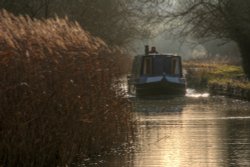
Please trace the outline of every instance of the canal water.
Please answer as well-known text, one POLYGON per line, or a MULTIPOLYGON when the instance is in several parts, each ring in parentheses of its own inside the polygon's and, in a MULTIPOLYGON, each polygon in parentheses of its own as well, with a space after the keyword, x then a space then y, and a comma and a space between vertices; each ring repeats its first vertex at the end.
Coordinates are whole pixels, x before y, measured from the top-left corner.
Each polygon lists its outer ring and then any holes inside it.
POLYGON ((197 93, 193 90, 188 90, 186 97, 172 97, 156 99, 142 99, 132 98, 134 110, 134 116, 138 123, 138 129, 136 135, 136 139, 132 147, 124 149, 124 151, 114 150, 113 154, 105 157, 101 157, 87 164, 83 164, 83 166, 118 167, 231 167, 239 167, 250 166, 250 104, 249 102, 218 96, 209 96, 209 94, 201 94, 197 93))

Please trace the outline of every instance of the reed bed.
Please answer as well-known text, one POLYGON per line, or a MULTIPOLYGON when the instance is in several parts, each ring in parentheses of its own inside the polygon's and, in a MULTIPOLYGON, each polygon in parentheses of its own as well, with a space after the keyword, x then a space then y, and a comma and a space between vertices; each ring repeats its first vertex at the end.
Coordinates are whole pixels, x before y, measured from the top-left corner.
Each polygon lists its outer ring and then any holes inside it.
POLYGON ((100 39, 92 36, 81 28, 77 23, 73 23, 65 19, 56 18, 47 20, 34 20, 26 16, 15 16, 5 11, 0 11, 0 116, 0 166, 64 166, 69 165, 82 157, 91 155, 105 151, 122 143, 130 140, 133 133, 130 102, 125 97, 125 93, 120 86, 120 80, 118 79, 126 70, 123 62, 127 57, 117 48, 114 49, 109 47, 100 39))

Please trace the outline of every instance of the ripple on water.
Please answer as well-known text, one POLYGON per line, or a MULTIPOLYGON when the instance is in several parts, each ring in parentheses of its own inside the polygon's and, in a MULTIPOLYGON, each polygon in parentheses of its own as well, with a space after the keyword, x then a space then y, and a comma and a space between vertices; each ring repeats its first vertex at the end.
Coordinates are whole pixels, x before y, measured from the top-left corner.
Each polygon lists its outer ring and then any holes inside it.
POLYGON ((138 122, 136 138, 134 142, 136 149, 129 153, 120 155, 116 154, 106 159, 101 165, 103 167, 166 167, 200 167, 243 166, 249 166, 250 162, 250 135, 249 131, 250 123, 250 103, 245 101, 231 99, 220 96, 209 96, 209 94, 201 94, 197 93, 192 90, 188 90, 186 97, 180 97, 154 100, 150 99, 139 99, 135 98, 132 100, 133 104, 135 118, 138 122))
POLYGON ((204 97, 205 98, 210 96, 210 94, 208 93, 200 93, 196 91, 193 89, 187 89, 186 92, 186 97, 190 97, 197 98, 204 97))

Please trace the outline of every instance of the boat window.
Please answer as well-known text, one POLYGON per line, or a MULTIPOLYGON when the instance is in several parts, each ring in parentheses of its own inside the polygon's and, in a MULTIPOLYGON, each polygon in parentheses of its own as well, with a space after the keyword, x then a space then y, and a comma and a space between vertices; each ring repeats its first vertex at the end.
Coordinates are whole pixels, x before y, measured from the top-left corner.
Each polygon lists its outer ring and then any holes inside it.
POLYGON ((180 75, 180 63, 178 58, 172 58, 171 73, 171 74, 176 75, 180 75))
POLYGON ((143 74, 146 75, 151 75, 152 73, 152 57, 145 57, 143 61, 143 74))

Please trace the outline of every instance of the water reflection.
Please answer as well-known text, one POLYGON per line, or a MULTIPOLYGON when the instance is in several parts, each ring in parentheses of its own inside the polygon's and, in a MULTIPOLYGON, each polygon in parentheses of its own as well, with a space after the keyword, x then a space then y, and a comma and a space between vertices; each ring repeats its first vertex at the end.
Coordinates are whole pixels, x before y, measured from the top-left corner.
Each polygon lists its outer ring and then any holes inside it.
POLYGON ((135 99, 134 102, 135 117, 138 122, 138 131, 135 143, 136 149, 132 152, 122 155, 115 154, 105 159, 106 162, 95 166, 112 167, 118 167, 122 166, 127 167, 190 167, 188 166, 196 167, 250 166, 250 103, 238 100, 229 99, 224 97, 187 96, 168 99, 155 100, 143 99, 135 99))
MULTIPOLYGON (((243 166, 250 163, 250 137, 249 133, 250 117, 250 111, 248 110, 244 112, 237 107, 234 106, 235 102, 224 100, 222 96, 220 100, 219 96, 216 103, 216 99, 200 99, 195 102, 193 99, 186 99, 187 105, 183 106, 183 109, 181 113, 175 113, 171 112, 161 113, 153 112, 159 108, 157 104, 150 114, 146 113, 136 113, 141 126, 139 131, 138 140, 141 150, 136 154, 133 166, 145 166, 174 167, 191 166, 195 167, 208 166, 243 166)), ((146 109, 148 105, 152 108, 150 101, 141 101, 139 106, 144 106, 146 109)), ((250 104, 246 103, 240 107, 249 109, 249 105, 250 104)), ((182 99, 176 99, 174 103, 182 99)), ((180 107, 180 104, 174 107, 180 107)), ((169 104, 164 107, 168 108, 169 104)))

